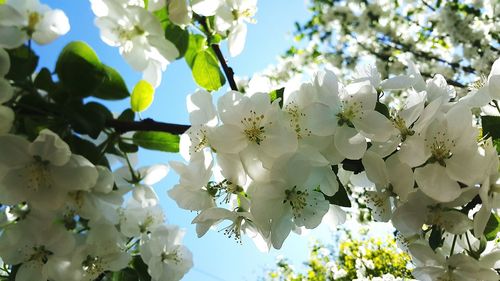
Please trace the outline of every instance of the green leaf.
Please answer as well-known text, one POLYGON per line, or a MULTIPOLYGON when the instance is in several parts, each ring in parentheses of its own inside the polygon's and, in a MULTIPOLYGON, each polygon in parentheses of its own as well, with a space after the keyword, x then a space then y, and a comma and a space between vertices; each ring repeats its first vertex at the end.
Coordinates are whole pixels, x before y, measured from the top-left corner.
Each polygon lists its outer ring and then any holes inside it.
POLYGON ((139 276, 137 272, 134 269, 130 268, 125 268, 117 272, 114 272, 111 280, 114 281, 137 281, 139 280, 139 276))
POLYGON ((161 24, 164 31, 169 22, 167 9, 165 8, 166 9, 161 9, 153 12, 153 14, 158 20, 161 24))
POLYGON ((491 213, 490 217, 487 223, 484 233, 487 240, 490 241, 494 240, 499 232, 500 232, 500 217, 497 215, 493 213, 491 213))
POLYGON ((120 100, 126 98, 130 96, 128 89, 123 79, 119 73, 113 68, 104 64, 103 67, 105 74, 104 78, 102 82, 96 89, 92 94, 92 96, 106 100, 120 100))
POLYGON ((389 119, 390 119, 390 113, 388 107, 384 104, 380 102, 377 102, 375 107, 375 111, 376 111, 382 114, 389 119))
POLYGON ((5 78, 12 80, 22 80, 30 76, 33 74, 38 64, 39 58, 28 46, 24 45, 14 49, 7 50, 10 60, 10 67, 9 71, 6 75, 5 78))
POLYGON ((206 42, 206 38, 201 35, 197 34, 192 34, 189 36, 188 47, 184 55, 186 62, 190 68, 193 68, 194 61, 196 56, 199 52, 207 48, 206 42))
POLYGON ((500 116, 481 116, 481 120, 483 132, 483 136, 488 136, 493 138, 493 140, 500 139, 500 116))
POLYGON ((126 153, 136 153, 138 150, 138 146, 134 144, 127 143, 123 141, 120 140, 118 143, 118 146, 120 150, 126 153))
POLYGON ((141 112, 145 110, 152 104, 154 96, 154 87, 148 82, 144 80, 140 80, 133 89, 131 97, 131 109, 135 112, 141 112))
POLYGON ((184 56, 188 48, 190 36, 188 31, 170 22, 166 25, 165 30, 165 38, 169 41, 173 43, 177 49, 180 55, 176 58, 180 58, 184 56))
POLYGON ((36 77, 34 83, 36 88, 44 90, 48 92, 52 92, 56 87, 56 85, 53 81, 52 79, 52 75, 48 69, 46 68, 42 68, 36 77))
POLYGON ((217 90, 224 85, 225 81, 224 76, 219 67, 218 61, 216 59, 209 51, 199 51, 194 60, 192 71, 194 79, 197 84, 208 91, 212 91, 217 90))
POLYGON ((357 174, 363 171, 364 171, 364 167, 361 161, 362 160, 358 160, 344 159, 342 162, 342 168, 347 171, 351 171, 357 174))
POLYGON ((143 148, 151 150, 155 150, 167 152, 179 152, 179 144, 180 138, 178 135, 174 135, 166 132, 161 132, 150 131, 146 132, 136 132, 133 136, 133 142, 143 148))
POLYGON ((138 274, 139 278, 139 281, 149 281, 151 280, 151 276, 149 274, 147 269, 148 269, 147 265, 145 264, 140 255, 134 255, 132 259, 132 265, 138 274))
POLYGON ((283 96, 285 88, 279 88, 281 89, 277 89, 270 92, 269 94, 271 102, 273 102, 277 99, 279 98, 280 99, 279 104, 280 108, 284 107, 283 106, 283 96))
POLYGON ((130 109, 126 109, 119 115, 118 120, 127 121, 134 121, 135 117, 135 112, 130 109))
POLYGON ((111 119, 112 115, 106 107, 98 103, 94 102, 90 102, 82 106, 77 104, 76 104, 67 108, 66 114, 69 116, 72 127, 76 132, 82 134, 86 134, 95 139, 96 139, 104 128, 107 119, 111 119))
POLYGON ((332 196, 326 196, 325 194, 325 199, 331 204, 344 207, 351 207, 351 202, 345 189, 345 188, 339 180, 337 179, 339 183, 339 188, 337 192, 332 196))
POLYGON ((107 75, 105 69, 93 49, 83 41, 74 41, 65 46, 58 58, 55 70, 64 87, 72 94, 81 97, 89 96, 96 90, 105 79, 107 75))
POLYGON ((71 138, 65 140, 69 145, 73 153, 83 156, 95 165, 100 165, 104 166, 109 167, 109 164, 106 157, 103 156, 99 148, 93 143, 87 140, 81 138, 75 135, 71 135, 71 138))
MULTIPOLYGON (((351 207, 351 202, 345 188, 337 176, 337 180, 339 187, 338 191, 332 196, 328 196, 324 195, 326 200, 328 200, 330 204, 332 204, 345 207, 351 207)), ((335 165, 331 167, 335 174, 338 174, 338 166, 335 165)))

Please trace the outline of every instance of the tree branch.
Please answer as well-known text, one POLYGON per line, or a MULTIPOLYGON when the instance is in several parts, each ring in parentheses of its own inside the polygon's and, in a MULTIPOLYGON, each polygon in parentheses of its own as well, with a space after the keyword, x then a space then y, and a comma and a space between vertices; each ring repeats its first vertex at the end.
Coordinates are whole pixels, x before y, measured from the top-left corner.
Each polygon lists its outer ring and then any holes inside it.
POLYGON ((133 131, 158 131, 165 132, 178 135, 182 134, 190 128, 190 126, 186 125, 168 123, 158 122, 152 119, 148 118, 140 121, 126 121, 114 119, 110 119, 106 121, 106 126, 114 128, 117 132, 122 133, 133 131))
POLYGON ((227 62, 222 53, 220 49, 218 44, 212 43, 211 42, 212 39, 211 30, 208 25, 206 17, 202 16, 203 17, 197 16, 196 18, 198 21, 202 26, 205 31, 205 35, 206 35, 211 48, 215 52, 216 56, 222 67, 224 73, 226 77, 231 89, 238 92, 238 88, 234 79, 234 72, 232 68, 228 66, 227 62))
POLYGON ((234 79, 234 72, 232 68, 228 66, 226 60, 225 60, 221 51, 218 44, 211 44, 211 47, 214 51, 222 67, 229 84, 231 89, 238 92, 238 88, 234 79))

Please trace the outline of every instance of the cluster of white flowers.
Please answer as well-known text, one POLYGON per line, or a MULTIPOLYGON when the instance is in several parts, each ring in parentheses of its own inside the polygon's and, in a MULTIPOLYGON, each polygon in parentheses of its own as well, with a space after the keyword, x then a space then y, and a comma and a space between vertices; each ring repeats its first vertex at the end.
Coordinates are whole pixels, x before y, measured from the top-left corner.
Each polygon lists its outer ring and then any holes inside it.
POLYGON ((42 4, 37 0, 8 0, 4 5, 0 5, 0 47, 7 48, 13 48, 21 46, 27 39, 32 39, 37 43, 43 45, 51 42, 60 36, 65 34, 69 31, 70 27, 68 19, 62 10, 51 10, 47 5, 42 4))
POLYGON ((210 227, 224 220, 231 221, 224 233, 240 239, 242 232, 247 232, 263 250, 269 247, 279 248, 292 230, 300 233, 302 228, 312 229, 318 226, 328 211, 339 214, 344 211, 334 205, 329 205, 328 196, 334 195, 339 188, 336 174, 331 167, 342 166, 344 159, 361 161, 365 171, 362 175, 368 184, 364 187, 365 199, 376 221, 391 221, 410 246, 410 252, 418 259, 418 249, 424 248, 433 253, 427 243, 432 228, 443 232, 443 244, 439 249, 451 251, 450 258, 429 256, 415 269, 415 276, 424 280, 460 274, 462 270, 481 276, 480 280, 498 280, 498 275, 492 268, 498 267, 500 251, 489 248, 487 254, 478 261, 462 253, 478 248, 491 213, 500 207, 497 152, 490 139, 482 138, 471 111, 472 105, 481 106, 498 97, 500 60, 496 61, 487 81, 466 98, 453 101, 455 93, 440 74, 425 82, 415 66, 410 62, 407 74, 393 77, 382 81, 375 67, 359 72, 351 83, 343 85, 331 71, 320 71, 311 82, 303 83, 295 90, 285 89, 284 98, 272 101, 268 93, 250 92, 246 94, 230 91, 219 98, 215 107, 208 92, 199 91, 189 96, 187 104, 192 126, 181 140, 181 151, 188 164, 174 162, 170 165, 180 174, 180 183, 168 192, 181 208, 200 212, 193 222, 197 224, 198 235, 204 235, 210 227), (392 92, 402 92, 402 104, 387 117, 377 110, 378 97, 392 92), (481 209, 463 209, 477 195, 482 201, 481 209), (472 266, 461 266, 462 258, 475 261, 472 266), (462 243, 466 239, 471 243, 469 248, 462 243))
POLYGON ((193 18, 193 12, 201 16, 214 16, 214 22, 213 31, 228 38, 229 51, 232 57, 240 54, 244 47, 247 30, 246 22, 254 22, 253 17, 257 10, 256 6, 257 0, 194 0, 189 3, 185 0, 174 0, 167 3, 163 0, 149 1, 147 9, 143 6, 145 1, 129 0, 90 0, 93 12, 97 17, 94 23, 100 28, 102 40, 110 46, 118 47, 120 53, 132 68, 143 73, 143 78, 157 88, 161 82, 162 75, 168 64, 179 56, 179 52, 173 43, 166 39, 160 20, 153 13, 162 9, 168 9, 168 16, 170 21, 184 28, 190 24, 193 18))
POLYGON ((132 258, 131 251, 138 251, 149 268, 149 273, 153 280, 179 280, 192 266, 192 255, 181 243, 183 234, 177 227, 164 225, 164 215, 152 186, 167 174, 168 166, 160 165, 139 169, 132 177, 130 170, 123 168, 113 173, 104 166, 95 166, 83 157, 71 153, 68 145, 52 132, 46 129, 41 131, 39 136, 31 143, 21 136, 6 134, 0 136, 0 201, 4 212, 0 237, 0 256, 4 262, 13 265, 20 264, 15 280, 94 280, 107 271, 118 271, 128 266, 132 258), (125 194, 130 192, 132 196, 123 204, 125 194))
MULTIPOLYGON (((124 58, 135 70, 143 73, 143 79, 147 81, 155 87, 159 86, 162 76, 162 72, 166 70, 167 65, 178 57, 179 53, 175 45, 166 39, 164 35, 164 31, 158 18, 153 15, 151 11, 144 9, 144 1, 102 0, 91 0, 92 10, 97 17, 95 23, 99 28, 101 32, 101 37, 104 42, 111 46, 118 47, 120 53, 124 58)), ((165 8, 165 5, 150 5, 156 9, 165 8)))
MULTIPOLYGON (((128 266, 134 256, 140 256, 148 266, 148 272, 153 280, 179 280, 192 266, 192 255, 181 242, 184 233, 175 226, 165 225, 165 218, 157 196, 152 186, 167 174, 168 166, 158 165, 133 171, 132 167, 119 169, 114 174, 105 166, 95 166, 83 157, 72 153, 69 146, 58 135, 47 129, 42 130, 34 141, 30 142, 23 136, 13 134, 14 113, 11 107, 3 104, 12 102, 16 89, 5 76, 11 67, 9 55, 4 49, 0 48, 0 144, 0 201, 1 207, 0 236, 0 257, 5 264, 17 265, 15 280, 21 281, 46 280, 94 280, 107 272, 120 270, 128 266), (125 196, 130 197, 123 205, 125 196)), ((0 7, 0 47, 14 48, 32 39, 39 44, 46 44, 69 31, 68 20, 62 11, 50 9, 36 0, 10 1, 0 7)), ((136 10, 133 18, 144 24, 143 19, 138 19, 142 13, 136 10)))
POLYGON ((241 53, 245 45, 247 30, 246 22, 250 23, 254 23, 255 21, 253 17, 257 11, 257 0, 192 0, 192 10, 199 15, 206 16, 215 16, 214 24, 215 24, 214 28, 217 33, 228 37, 228 46, 230 55, 234 57, 241 53))
POLYGON ((391 1, 310 1, 310 8, 313 12, 311 18, 295 30, 299 38, 305 38, 314 44, 314 48, 300 48, 291 54, 306 57, 308 62, 314 64, 319 60, 339 68, 342 74, 349 74, 359 62, 371 57, 384 77, 389 73, 394 74, 404 70, 404 66, 395 58, 402 53, 408 53, 419 65, 422 72, 428 76, 434 73, 440 73, 449 79, 466 80, 480 73, 487 73, 491 64, 499 56, 499 37, 500 25, 497 19, 500 15, 500 4, 496 1, 487 0, 483 1, 407 1, 403 0, 391 1))

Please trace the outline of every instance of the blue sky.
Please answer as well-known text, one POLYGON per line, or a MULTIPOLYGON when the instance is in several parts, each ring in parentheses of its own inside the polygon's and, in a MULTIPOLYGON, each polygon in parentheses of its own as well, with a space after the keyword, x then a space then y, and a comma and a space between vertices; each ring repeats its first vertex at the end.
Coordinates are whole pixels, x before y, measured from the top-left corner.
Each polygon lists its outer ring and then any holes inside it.
MULTIPOLYGON (((255 280, 264 275, 265 269, 272 267, 278 254, 288 257, 297 264, 307 259, 309 241, 317 238, 329 243, 331 234, 325 225, 308 236, 301 237, 292 234, 285 242, 281 251, 273 250, 269 253, 262 253, 258 251, 251 240, 245 238, 242 245, 215 231, 210 231, 202 238, 197 238, 194 226, 190 224, 196 213, 183 210, 177 207, 174 201, 167 197, 165 192, 177 182, 178 176, 171 172, 165 180, 155 186, 167 216, 168 223, 179 225, 187 231, 184 242, 194 255, 194 267, 182 280, 255 280)), ((238 76, 249 76, 276 62, 276 57, 284 52, 293 43, 291 33, 295 21, 305 21, 308 16, 305 2, 301 0, 259 0, 256 25, 250 25, 245 48, 242 54, 235 58, 228 58, 226 46, 222 47, 229 64, 238 76)), ((64 10, 69 18, 71 26, 71 31, 48 46, 36 46, 36 52, 41 56, 40 65, 53 70, 58 53, 70 41, 83 40, 93 47, 103 62, 119 70, 126 81, 130 90, 142 75, 131 69, 120 56, 117 49, 106 45, 99 39, 99 30, 93 25, 94 16, 91 11, 89 2, 84 0, 41 0, 52 7, 64 10)), ((170 64, 164 75, 161 86, 157 89, 154 103, 142 116, 165 122, 188 124, 188 116, 185 106, 185 97, 195 91, 197 87, 192 78, 191 73, 183 59, 170 64)), ((166 163, 171 160, 182 160, 178 155, 141 150, 139 156, 140 166, 158 163, 166 163)), ((128 107, 128 100, 106 103, 114 112, 120 112, 128 107)))

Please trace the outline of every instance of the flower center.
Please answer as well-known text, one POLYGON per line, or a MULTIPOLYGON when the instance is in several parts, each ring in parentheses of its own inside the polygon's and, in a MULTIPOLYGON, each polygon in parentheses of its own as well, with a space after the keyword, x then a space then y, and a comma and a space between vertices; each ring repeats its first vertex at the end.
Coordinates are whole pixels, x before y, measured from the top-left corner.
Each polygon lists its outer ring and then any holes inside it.
POLYGON ((232 238, 234 235, 234 240, 242 244, 241 239, 241 232, 242 224, 245 218, 242 216, 238 216, 230 225, 220 230, 225 232, 223 234, 229 238, 232 238))
POLYGON ((103 262, 101 258, 97 256, 92 256, 88 255, 86 259, 82 262, 83 269, 84 271, 92 276, 97 276, 103 272, 104 272, 103 262))
POLYGON ((250 117, 244 117, 241 121, 241 123, 245 126, 244 133, 247 137, 249 141, 257 144, 258 146, 265 138, 265 128, 262 124, 264 118, 263 114, 259 115, 258 116, 256 112, 252 110, 250 112, 250 117))
MULTIPOLYGON (((32 189, 33 191, 37 191, 42 188, 50 189, 52 186, 50 174, 48 167, 48 163, 35 158, 35 161, 30 163, 26 166, 28 185, 27 184, 28 189, 32 189)), ((21 177, 23 175, 18 175, 21 177)))
POLYGON ((37 12, 30 12, 28 15, 28 24, 25 29, 29 36, 30 36, 34 33, 36 25, 39 23, 42 18, 42 15, 37 12))
POLYGON ((306 116, 304 113, 300 112, 298 106, 292 102, 288 105, 287 105, 285 110, 288 114, 290 118, 290 125, 295 132, 296 134, 298 139, 302 139, 305 136, 310 136, 312 131, 306 128, 302 128, 300 124, 300 118, 305 118, 306 116))
POLYGON ((140 225, 139 223, 139 228, 141 233, 145 233, 148 229, 149 227, 153 225, 155 220, 154 219, 153 215, 152 215, 148 213, 148 214, 144 220, 140 225))
POLYGON ((307 203, 306 200, 309 194, 307 191, 296 190, 297 188, 295 185, 291 190, 289 189, 285 190, 285 194, 286 196, 284 201, 283 202, 284 204, 288 202, 290 204, 294 218, 298 218, 301 217, 302 210, 306 207, 307 203))
POLYGON ((411 136, 415 134, 415 131, 408 128, 404 119, 397 115, 392 121, 395 127, 400 131, 401 139, 403 141, 405 141, 408 136, 411 136))
POLYGON ((135 25, 131 28, 127 28, 129 29, 122 27, 118 27, 116 30, 117 33, 119 38, 124 41, 130 41, 136 37, 139 36, 143 35, 146 33, 144 29, 138 25, 135 25))
POLYGON ((49 256, 53 254, 51 251, 45 249, 45 246, 40 246, 36 247, 37 246, 33 247, 33 252, 29 258, 29 261, 36 261, 44 264, 47 263, 48 259, 49 256))
POLYGON ((438 162, 441 166, 446 167, 445 160, 452 157, 452 150, 455 146, 455 140, 451 140, 446 134, 445 132, 439 132, 430 139, 423 139, 426 143, 427 148, 431 151, 431 157, 429 161, 431 163, 438 162))
POLYGON ((170 251, 163 251, 160 256, 162 262, 166 263, 171 262, 177 264, 181 262, 181 258, 180 258, 176 247, 174 250, 170 251))
POLYGON ((354 127, 352 120, 357 117, 361 115, 363 108, 363 104, 357 101, 353 101, 352 104, 345 100, 343 100, 342 103, 342 110, 337 114, 338 120, 338 125, 341 126, 345 124, 350 127, 354 127))

